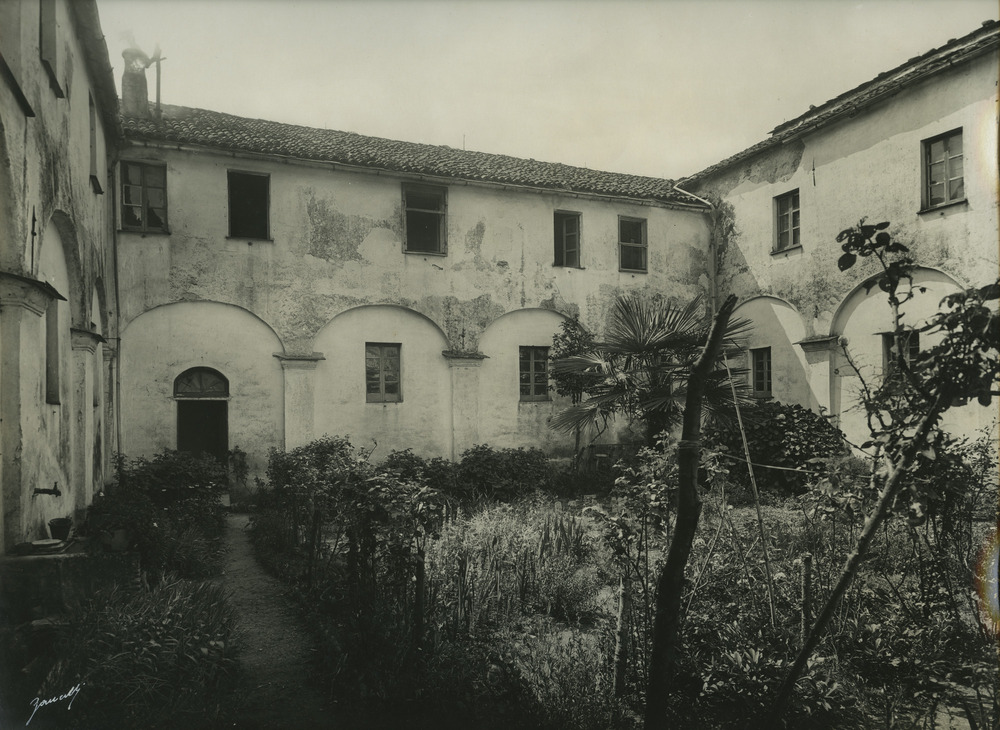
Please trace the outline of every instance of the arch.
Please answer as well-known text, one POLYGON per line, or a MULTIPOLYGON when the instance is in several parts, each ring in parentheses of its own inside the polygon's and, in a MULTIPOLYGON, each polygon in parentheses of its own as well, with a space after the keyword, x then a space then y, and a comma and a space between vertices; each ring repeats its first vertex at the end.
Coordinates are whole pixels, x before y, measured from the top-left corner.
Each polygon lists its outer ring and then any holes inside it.
POLYGON ((51 214, 40 239, 37 259, 40 278, 43 273, 42 267, 44 262, 53 260, 54 253, 51 248, 52 240, 57 237, 66 272, 65 291, 60 291, 69 301, 71 327, 89 330, 89 323, 87 316, 86 296, 88 291, 79 255, 79 243, 75 226, 70 215, 58 208, 51 214), (53 231, 57 232, 57 236, 52 235, 53 231))
POLYGON ((223 374, 213 368, 203 367, 194 367, 184 371, 174 379, 174 398, 229 398, 229 381, 223 374))
POLYGON ((818 401, 809 386, 809 375, 810 369, 806 354, 797 344, 805 339, 807 333, 805 323, 797 307, 785 299, 767 294, 763 294, 751 298, 740 304, 733 313, 733 318, 742 317, 752 321, 752 328, 746 339, 745 346, 747 353, 745 360, 739 364, 749 371, 748 383, 754 387, 756 394, 766 394, 780 401, 801 403, 809 407, 815 407, 818 401))
POLYGON ((561 321, 566 321, 573 318, 558 310, 549 308, 539 307, 527 307, 508 311, 490 321, 483 329, 483 335, 494 325, 504 319, 514 316, 522 316, 526 313, 535 312, 547 313, 555 316, 561 321))
POLYGON ((389 304, 365 304, 343 310, 335 315, 322 327, 318 330, 314 338, 314 349, 321 352, 324 350, 316 344, 321 339, 321 334, 337 320, 346 316, 353 316, 359 314, 363 310, 374 314, 381 310, 388 312, 394 310, 407 315, 411 315, 431 325, 444 341, 446 349, 450 346, 445 332, 432 318, 416 310, 401 305, 389 304))
POLYGON ((317 363, 314 375, 313 433, 350 435, 356 445, 378 442, 378 455, 383 456, 393 449, 412 448, 418 455, 437 456, 451 453, 452 374, 443 352, 449 348, 448 338, 435 322, 421 313, 397 305, 364 305, 349 309, 332 318, 316 335, 313 347, 325 357, 317 363), (390 372, 397 387, 387 388, 383 376, 390 372))
POLYGON ((185 424, 211 419, 218 437, 211 448, 199 447, 220 456, 229 447, 238 446, 248 454, 252 471, 263 471, 268 449, 284 447, 284 372, 276 353, 283 353, 281 341, 270 326, 254 314, 238 306, 210 301, 168 303, 145 311, 130 322, 121 335, 120 351, 122 451, 132 456, 147 456, 165 448, 196 448, 181 438, 185 424), (229 383, 228 396, 194 398, 175 394, 177 376, 193 369, 200 373, 215 371, 229 383))
POLYGON ((231 308, 254 319, 265 328, 277 344, 281 353, 285 353, 285 348, 280 336, 272 326, 252 311, 238 305, 212 300, 198 300, 190 302, 174 302, 157 305, 145 310, 127 322, 121 324, 122 339, 125 340, 125 335, 134 323, 141 318, 154 312, 172 307, 188 307, 192 305, 209 305, 213 307, 231 308))
MULTIPOLYGON (((880 275, 873 275, 855 286, 841 301, 832 317, 829 334, 833 336, 844 336, 847 322, 855 315, 862 302, 878 300, 886 315, 878 319, 887 321, 889 309, 887 295, 874 285, 880 275)), ((937 312, 937 305, 944 296, 966 286, 948 273, 936 268, 928 267, 915 267, 913 274, 913 286, 927 286, 928 292, 924 294, 917 294, 904 308, 904 312, 915 307, 921 311, 926 311, 931 307, 937 312), (942 291, 947 290, 934 300, 935 291, 942 291)), ((891 329, 887 326, 880 326, 880 330, 891 329)), ((916 321, 908 316, 911 322, 916 321)))

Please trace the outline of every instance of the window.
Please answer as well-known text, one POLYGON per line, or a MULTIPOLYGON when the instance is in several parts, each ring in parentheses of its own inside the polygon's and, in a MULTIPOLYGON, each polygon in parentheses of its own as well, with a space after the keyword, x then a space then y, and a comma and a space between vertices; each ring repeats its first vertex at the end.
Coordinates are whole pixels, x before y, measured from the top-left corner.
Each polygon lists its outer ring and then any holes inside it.
POLYGON ((446 188, 425 186, 403 185, 404 227, 404 247, 407 252, 438 254, 446 254, 446 188))
POLYGON ((39 7, 39 52, 42 63, 48 74, 50 85, 56 97, 64 99, 65 95, 59 81, 58 44, 55 0, 41 0, 39 7))
POLYGON ((60 324, 59 301, 53 300, 48 303, 45 318, 45 403, 55 405, 60 404, 60 339, 61 335, 60 324))
POLYGON ((0 76, 6 80, 24 115, 28 117, 36 116, 21 86, 22 72, 21 21, 21 3, 0 1, 0 76))
POLYGON ((548 369, 549 347, 521 346, 519 350, 519 373, 520 401, 536 401, 549 400, 548 383, 548 369))
MULTIPOLYGON (((903 349, 903 359, 908 368, 914 363, 920 350, 919 332, 912 330, 903 330, 899 335, 899 341, 903 349)), ((896 371, 898 359, 896 344, 896 335, 892 333, 882 333, 883 347, 883 372, 886 377, 890 376, 896 371)))
POLYGON ((103 194, 103 189, 100 179, 98 163, 97 126, 96 111, 94 101, 92 95, 89 95, 89 117, 90 149, 90 179, 92 187, 95 193, 99 194, 103 194))
POLYGON ((753 395, 759 397, 770 397, 772 390, 772 380, 771 375, 772 367, 770 347, 751 349, 751 361, 752 387, 753 395))
POLYGON ((778 252, 800 246, 800 222, 799 191, 797 190, 775 198, 776 235, 773 251, 778 252))
POLYGON ((554 266, 580 267, 580 213, 570 212, 556 212, 554 216, 554 241, 555 247, 554 266))
POLYGON ((122 161, 121 165, 122 187, 122 229, 146 232, 167 232, 166 175, 166 168, 161 165, 122 161))
POLYGON ((229 224, 230 237, 236 238, 269 239, 269 175, 265 174, 241 172, 229 170, 228 177, 229 224))
POLYGON ((195 453, 208 453, 224 464, 228 461, 228 409, 229 383, 225 376, 213 369, 205 367, 196 367, 181 373, 174 381, 174 396, 177 401, 177 450, 195 453))
POLYGON ((400 375, 400 344, 365 343, 366 390, 366 402, 401 402, 400 375))
POLYGON ((962 130, 960 129, 923 142, 924 170, 923 174, 924 182, 923 208, 931 208, 965 200, 964 182, 962 130))
POLYGON ((620 269, 630 271, 638 271, 643 272, 647 271, 646 221, 643 219, 619 217, 619 233, 620 269))

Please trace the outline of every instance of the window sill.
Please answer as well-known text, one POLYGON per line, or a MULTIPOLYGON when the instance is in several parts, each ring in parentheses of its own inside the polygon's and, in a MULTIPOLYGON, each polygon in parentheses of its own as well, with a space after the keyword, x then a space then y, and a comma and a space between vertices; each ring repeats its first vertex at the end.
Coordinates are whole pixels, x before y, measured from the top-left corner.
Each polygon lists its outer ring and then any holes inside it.
POLYGON ((767 401, 774 400, 773 393, 757 392, 752 392, 751 396, 754 400, 763 401, 767 401))
POLYGON ((25 117, 34 117, 35 113, 32 108, 29 101, 25 95, 16 76, 4 60, 0 57, 0 77, 5 78, 25 117))
POLYGON ((634 274, 647 274, 649 270, 635 270, 619 268, 619 273, 634 274))
POLYGON ((771 254, 772 257, 784 254, 788 254, 792 252, 802 252, 802 245, 800 244, 795 246, 791 246, 780 250, 772 249, 771 254))
POLYGON ((171 235, 171 231, 169 229, 159 230, 149 230, 131 229, 122 227, 118 229, 119 233, 135 234, 144 237, 148 235, 165 236, 171 235))
POLYGON ((269 243, 274 243, 274 239, 267 237, 239 236, 234 236, 230 235, 225 238, 231 240, 244 241, 249 244, 253 244, 254 242, 269 243))
POLYGON ((581 266, 565 265, 554 263, 553 262, 552 267, 555 268, 572 269, 581 270, 585 270, 585 267, 581 266))
POLYGON ((418 256, 425 256, 446 257, 448 252, 419 251, 413 250, 409 250, 404 248, 402 253, 406 254, 418 256))
POLYGON ((962 205, 968 205, 967 197, 962 199, 941 204, 931 207, 926 207, 919 210, 918 215, 927 214, 962 205))
POLYGON ((366 405, 381 406, 392 406, 401 405, 403 401, 399 400, 397 401, 366 401, 366 405))
POLYGON ((89 179, 94 193, 100 195, 104 194, 104 191, 97 176, 93 174, 91 174, 89 179))
POLYGON ((548 397, 538 398, 523 398, 523 397, 519 399, 519 403, 526 404, 544 403, 548 403, 552 402, 552 398, 548 397))

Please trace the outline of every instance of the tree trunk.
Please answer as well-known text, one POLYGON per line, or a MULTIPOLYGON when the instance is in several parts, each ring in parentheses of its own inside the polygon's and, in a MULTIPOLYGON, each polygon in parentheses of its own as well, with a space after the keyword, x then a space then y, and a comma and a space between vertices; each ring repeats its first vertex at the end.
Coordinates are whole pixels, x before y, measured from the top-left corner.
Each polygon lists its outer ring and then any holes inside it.
POLYGON ((700 517, 701 503, 697 482, 700 452, 702 401, 707 379, 721 351, 724 334, 737 299, 731 294, 722 305, 716 315, 704 348, 690 375, 683 418, 682 438, 678 450, 678 502, 676 523, 667 558, 658 580, 645 716, 645 730, 666 729, 667 723, 666 711, 676 653, 685 570, 700 517))
POLYGON ((626 677, 628 662, 628 644, 630 600, 629 578, 623 574, 620 578, 618 612, 616 628, 616 639, 614 653, 614 697, 619 698, 624 697, 626 686, 626 677))
POLYGON ((900 480, 914 461, 918 452, 926 447, 926 437, 947 406, 947 399, 939 396, 918 424, 915 434, 904 448, 898 459, 891 467, 875 508, 867 518, 855 548, 847 560, 837 584, 831 593, 782 685, 774 702, 759 727, 766 728, 779 727, 780 718, 796 684, 808 660, 833 617, 839 603, 851 584, 868 552, 872 540, 889 513, 897 493, 900 480))

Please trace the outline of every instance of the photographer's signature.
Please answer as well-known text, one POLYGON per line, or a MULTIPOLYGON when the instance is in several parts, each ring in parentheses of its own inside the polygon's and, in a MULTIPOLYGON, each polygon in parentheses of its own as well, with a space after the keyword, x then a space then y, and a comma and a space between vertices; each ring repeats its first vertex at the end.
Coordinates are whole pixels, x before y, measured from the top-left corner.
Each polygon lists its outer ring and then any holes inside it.
POLYGON ((36 697, 28 703, 33 706, 33 710, 25 725, 28 726, 39 708, 59 702, 68 699, 69 703, 66 709, 70 709, 76 697, 80 691, 83 683, 79 683, 73 687, 67 692, 61 695, 45 699, 36 697))

